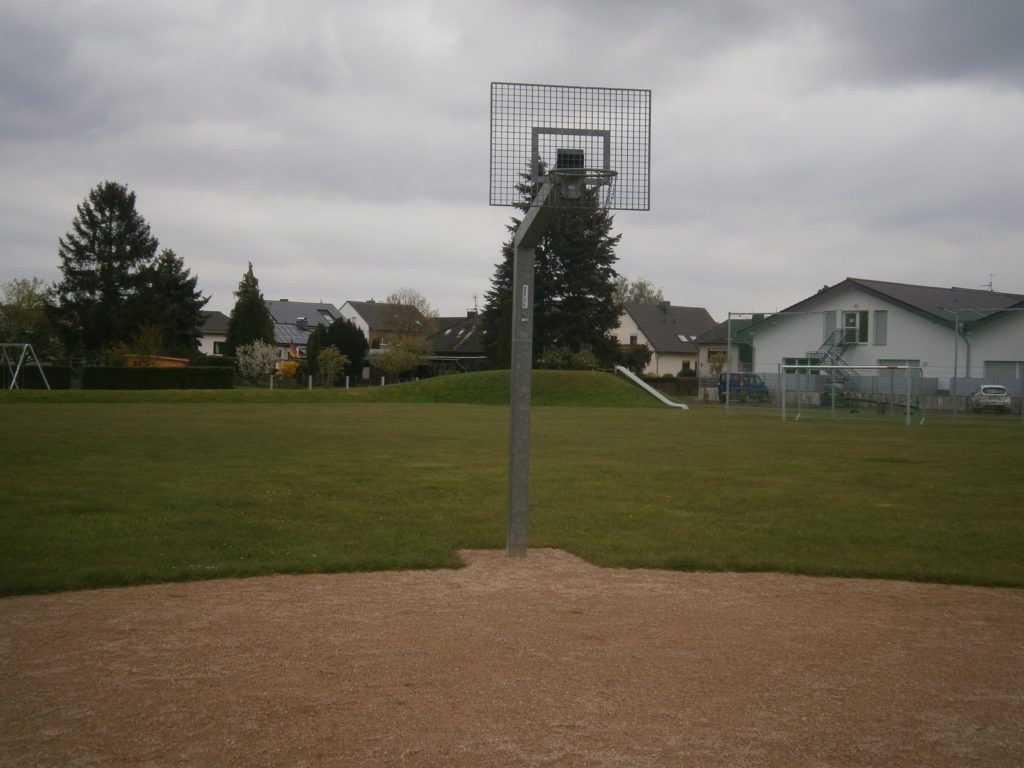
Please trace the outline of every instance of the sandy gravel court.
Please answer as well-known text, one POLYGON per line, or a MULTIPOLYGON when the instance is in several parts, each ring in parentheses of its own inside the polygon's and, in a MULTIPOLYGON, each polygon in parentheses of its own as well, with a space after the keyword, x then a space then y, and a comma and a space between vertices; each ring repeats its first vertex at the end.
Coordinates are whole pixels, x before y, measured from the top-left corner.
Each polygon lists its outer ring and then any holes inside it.
POLYGON ((463 570, 261 577, 0 599, 0 766, 826 766, 1024 766, 1024 591, 766 574, 718 574, 600 569, 558 550, 532 550, 525 560, 508 560, 501 552, 467 551, 463 570))

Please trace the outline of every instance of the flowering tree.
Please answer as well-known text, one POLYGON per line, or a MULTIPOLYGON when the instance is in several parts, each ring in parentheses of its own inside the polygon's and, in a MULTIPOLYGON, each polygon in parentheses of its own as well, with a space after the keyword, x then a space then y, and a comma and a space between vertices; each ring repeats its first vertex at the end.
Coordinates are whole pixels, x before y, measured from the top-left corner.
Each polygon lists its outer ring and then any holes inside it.
POLYGON ((277 359, 277 350, 275 346, 262 340, 257 340, 249 344, 240 346, 236 350, 237 363, 241 375, 247 379, 254 381, 263 376, 273 372, 277 359))

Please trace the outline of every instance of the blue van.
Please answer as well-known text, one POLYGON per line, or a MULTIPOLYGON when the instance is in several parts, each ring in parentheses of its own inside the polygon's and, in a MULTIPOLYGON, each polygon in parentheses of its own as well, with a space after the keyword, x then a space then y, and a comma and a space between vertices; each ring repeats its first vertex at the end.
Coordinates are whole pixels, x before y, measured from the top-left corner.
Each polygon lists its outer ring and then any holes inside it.
POLYGON ((754 373, 742 372, 729 372, 719 374, 718 393, 720 401, 725 402, 727 398, 727 388, 730 401, 743 402, 768 402, 770 391, 760 376, 754 373))

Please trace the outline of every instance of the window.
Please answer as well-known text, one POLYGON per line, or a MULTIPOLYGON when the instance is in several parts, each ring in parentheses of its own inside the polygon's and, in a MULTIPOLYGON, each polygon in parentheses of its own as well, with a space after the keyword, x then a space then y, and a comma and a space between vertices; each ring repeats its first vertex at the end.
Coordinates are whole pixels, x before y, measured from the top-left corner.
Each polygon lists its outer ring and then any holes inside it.
POLYGON ((869 326, 868 319, 869 313, 866 311, 848 311, 843 313, 843 321, 844 335, 843 342, 846 344, 866 344, 868 341, 868 334, 869 326))
POLYGON ((987 379, 1001 381, 1012 381, 1021 379, 1024 372, 1024 363, 1015 361, 984 361, 984 377, 987 379))
POLYGON ((629 345, 633 346, 637 345, 638 341, 638 337, 637 334, 631 334, 629 337, 629 345))
POLYGON ((226 342, 218 341, 213 342, 213 355, 223 355, 226 342))
POLYGON ((887 310, 877 310, 873 312, 874 329, 874 346, 887 346, 887 310))

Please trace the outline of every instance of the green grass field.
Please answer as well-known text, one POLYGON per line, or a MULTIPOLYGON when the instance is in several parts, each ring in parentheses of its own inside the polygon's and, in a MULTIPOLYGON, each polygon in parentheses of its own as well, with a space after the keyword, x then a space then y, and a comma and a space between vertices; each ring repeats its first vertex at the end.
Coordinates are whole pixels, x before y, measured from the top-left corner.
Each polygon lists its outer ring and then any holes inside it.
MULTIPOLYGON (((493 373, 441 378, 414 384, 349 391, 17 392, 0 394, 2 493, 0 497, 0 594, 251 574, 459 566, 456 549, 504 547, 507 446, 507 375, 493 373)), ((719 405, 671 410, 610 375, 543 372, 535 375, 530 547, 561 547, 599 565, 671 569, 760 570, 1011 586, 1024 586, 1024 433, 1016 420, 995 418, 907 427, 898 422, 780 421, 771 410, 726 411, 719 405)))

